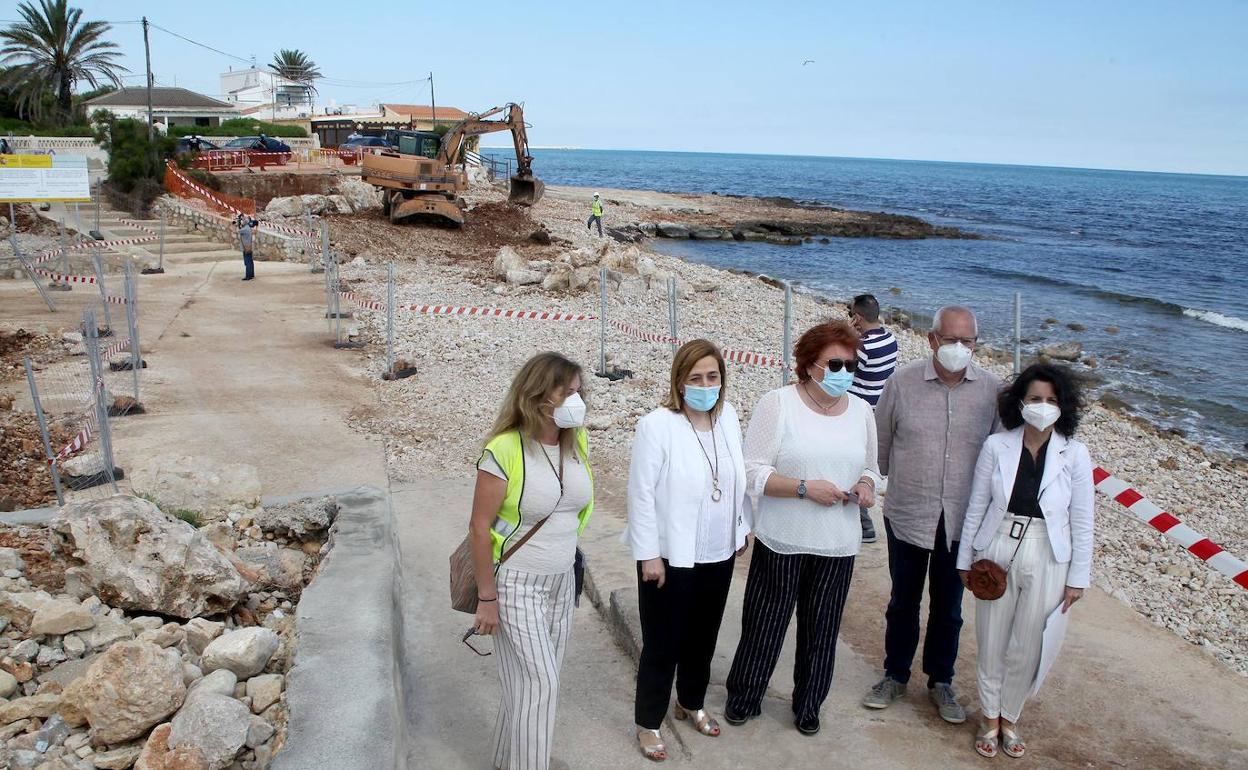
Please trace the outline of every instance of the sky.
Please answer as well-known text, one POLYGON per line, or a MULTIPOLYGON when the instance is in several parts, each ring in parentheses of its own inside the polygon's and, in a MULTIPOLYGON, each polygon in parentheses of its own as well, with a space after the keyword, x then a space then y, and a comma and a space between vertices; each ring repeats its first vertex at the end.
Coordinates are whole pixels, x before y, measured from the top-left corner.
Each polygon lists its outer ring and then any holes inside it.
MULTIPOLYGON (((510 101, 524 102, 533 146, 761 153, 936 160, 1248 175, 1248 1, 1218 0, 1184 3, 1149 0, 945 2, 700 2, 412 2, 353 7, 323 0, 177 3, 130 0, 76 0, 87 18, 130 22, 145 14, 157 25, 237 57, 268 63, 279 47, 305 50, 333 82, 320 85, 322 103, 369 105, 381 101, 428 104, 428 82, 411 83, 433 72, 438 103, 476 112, 510 101)), ((247 64, 152 30, 152 66, 158 82, 218 95, 220 73, 247 64)), ((119 23, 109 36, 123 48, 132 86, 143 83, 142 27, 119 23)))

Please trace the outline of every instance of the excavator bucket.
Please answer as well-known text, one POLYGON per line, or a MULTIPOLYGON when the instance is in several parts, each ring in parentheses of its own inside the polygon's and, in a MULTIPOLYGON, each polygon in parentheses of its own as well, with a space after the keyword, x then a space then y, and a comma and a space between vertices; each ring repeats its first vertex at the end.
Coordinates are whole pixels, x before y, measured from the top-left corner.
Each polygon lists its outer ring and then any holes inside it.
POLYGON ((531 206, 538 202, 544 194, 545 184, 535 176, 527 176, 513 175, 510 179, 510 185, 509 202, 516 205, 525 206, 531 206))

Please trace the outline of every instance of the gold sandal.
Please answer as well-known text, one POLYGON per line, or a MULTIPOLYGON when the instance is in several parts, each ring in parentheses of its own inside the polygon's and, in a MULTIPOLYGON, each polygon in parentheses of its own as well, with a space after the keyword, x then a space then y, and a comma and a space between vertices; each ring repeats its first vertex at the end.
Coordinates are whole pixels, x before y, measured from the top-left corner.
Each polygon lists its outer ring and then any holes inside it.
POLYGON ((678 720, 689 719, 701 734, 711 737, 718 737, 721 733, 719 725, 715 719, 711 717, 705 709, 699 709, 695 711, 689 711, 676 702, 673 717, 678 720))
POLYGON ((657 762, 665 761, 667 757, 666 747, 662 741, 661 731, 642 728, 637 728, 637 735, 640 748, 645 758, 657 762))

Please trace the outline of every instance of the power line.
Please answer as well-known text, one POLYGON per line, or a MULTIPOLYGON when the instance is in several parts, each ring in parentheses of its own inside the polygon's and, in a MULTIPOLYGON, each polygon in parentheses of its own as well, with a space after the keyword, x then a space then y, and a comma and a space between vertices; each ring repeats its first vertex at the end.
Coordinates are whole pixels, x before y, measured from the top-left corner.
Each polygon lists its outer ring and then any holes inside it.
POLYGON ((241 62, 247 64, 252 64, 252 60, 236 56, 225 52, 203 43, 191 39, 177 33, 173 32, 153 23, 149 22, 152 27, 187 42, 192 44, 214 52, 221 55, 241 62))

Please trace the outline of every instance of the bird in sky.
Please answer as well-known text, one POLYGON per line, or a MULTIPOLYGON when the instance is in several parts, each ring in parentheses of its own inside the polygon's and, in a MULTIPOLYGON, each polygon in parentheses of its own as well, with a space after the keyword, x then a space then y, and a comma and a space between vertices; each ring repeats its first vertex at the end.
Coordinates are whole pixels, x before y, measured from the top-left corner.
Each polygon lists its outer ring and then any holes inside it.
POLYGON ((811 60, 807 59, 808 60, 804 60, 802 66, 806 66, 808 64, 815 63, 815 60, 811 60))

